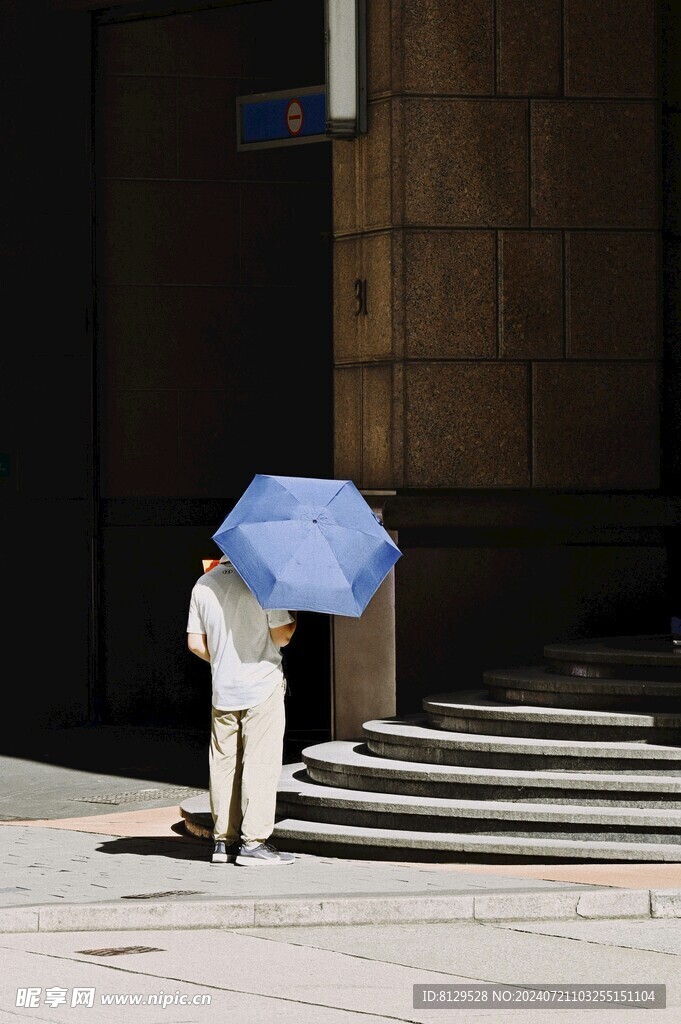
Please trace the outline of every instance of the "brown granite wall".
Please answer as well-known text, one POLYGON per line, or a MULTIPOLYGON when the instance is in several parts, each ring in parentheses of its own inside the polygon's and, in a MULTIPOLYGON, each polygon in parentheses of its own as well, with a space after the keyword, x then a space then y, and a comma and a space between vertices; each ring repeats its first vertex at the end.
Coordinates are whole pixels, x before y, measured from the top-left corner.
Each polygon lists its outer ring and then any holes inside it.
POLYGON ((367 488, 456 488, 481 487, 621 489, 660 487, 661 325, 656 16, 655 0, 459 0, 368 0, 369 131, 355 142, 334 142, 334 243, 335 472, 367 488), (356 299, 355 281, 366 281, 366 313, 356 299))

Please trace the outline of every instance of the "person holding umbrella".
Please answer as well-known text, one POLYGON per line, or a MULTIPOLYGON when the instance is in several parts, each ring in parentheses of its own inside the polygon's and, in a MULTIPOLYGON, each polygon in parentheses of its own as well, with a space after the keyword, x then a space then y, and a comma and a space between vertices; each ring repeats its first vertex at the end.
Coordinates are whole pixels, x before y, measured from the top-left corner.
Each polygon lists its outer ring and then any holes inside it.
POLYGON ((215 849, 212 862, 234 861, 239 864, 289 864, 294 858, 278 851, 267 841, 274 827, 277 789, 281 772, 284 721, 282 651, 297 627, 295 610, 358 617, 402 553, 352 481, 257 474, 212 537, 224 555, 217 567, 202 576, 193 587, 187 630, 189 650, 212 665, 213 707, 210 761, 210 799, 214 822, 215 849))
POLYGON ((188 650, 211 666, 212 708, 209 760, 209 796, 214 825, 212 864, 235 863, 243 866, 292 864, 294 855, 278 851, 269 841, 274 825, 278 784, 282 768, 285 721, 284 695, 287 686, 282 667, 282 648, 290 642, 297 626, 296 612, 263 609, 226 555, 215 567, 201 576, 192 587, 187 625, 188 650))

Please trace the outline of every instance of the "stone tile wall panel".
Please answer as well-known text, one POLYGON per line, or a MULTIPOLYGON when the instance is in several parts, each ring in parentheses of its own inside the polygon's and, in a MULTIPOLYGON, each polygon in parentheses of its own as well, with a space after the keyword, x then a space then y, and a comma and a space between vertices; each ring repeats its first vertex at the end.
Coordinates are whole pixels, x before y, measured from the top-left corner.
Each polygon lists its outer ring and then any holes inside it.
POLYGON ((453 5, 450 0, 403 0, 401 32, 404 71, 403 88, 408 92, 439 94, 493 94, 494 84, 494 0, 459 0, 453 5))
POLYGON ((533 398, 534 445, 534 482, 535 486, 589 489, 655 488, 659 486, 658 367, 656 363, 594 363, 537 363, 534 367, 533 398))
POLYGON ((404 100, 404 190, 405 223, 409 225, 494 227, 527 225, 527 111, 525 102, 517 100, 468 100, 419 98, 404 100))
POLYGON ((362 480, 362 372, 361 367, 337 367, 334 371, 334 472, 337 477, 353 479, 359 485, 362 480))
POLYGON ((376 96, 390 91, 393 77, 391 20, 391 4, 383 2, 369 2, 366 9, 367 27, 367 87, 369 99, 376 96))
POLYGON ((176 181, 112 180, 104 182, 102 203, 101 274, 114 284, 189 284, 216 285, 235 284, 240 277, 238 247, 232 247, 225 253, 224 236, 238 236, 240 230, 239 219, 240 190, 238 185, 213 182, 180 183, 176 181), (176 244, 179 239, 192 239, 194 244, 180 246, 176 244), (203 225, 200 234, 196 229, 197 224, 203 225))
POLYGON ((406 321, 405 349, 409 358, 494 358, 496 354, 496 266, 495 237, 493 232, 461 231, 407 231, 404 239, 405 261, 405 292, 404 297, 406 321))
POLYGON ((656 228, 658 219, 657 201, 658 195, 656 152, 656 118, 653 104, 613 102, 587 102, 537 101, 532 103, 532 167, 532 227, 615 227, 656 228))
POLYGON ((656 3, 651 0, 612 0, 596 3, 591 0, 565 0, 565 87, 567 95, 582 96, 613 96, 655 97, 657 84, 656 31, 656 3))
POLYGON ((360 140, 352 144, 339 140, 331 143, 332 149, 333 214, 333 230, 335 235, 356 231, 361 228, 359 198, 360 194, 357 167, 362 141, 360 140))
POLYGON ((529 402, 528 369, 527 365, 484 362, 430 362, 426 364, 406 364, 406 425, 405 484, 410 487, 525 487, 530 485, 529 449, 529 402))
POLYGON ((103 152, 101 156, 109 177, 146 178, 169 178, 177 176, 177 127, 178 117, 176 80, 170 77, 126 76, 101 76, 100 83, 102 105, 107 113, 107 131, 102 131, 98 137, 103 152))
POLYGON ((362 156, 362 199, 361 224, 366 230, 390 226, 392 218, 392 150, 391 125, 392 103, 388 101, 382 101, 370 105, 368 113, 369 132, 359 145, 362 156))
POLYGON ((563 241, 561 232, 531 231, 507 231, 499 233, 499 348, 501 357, 519 359, 561 358, 563 354, 563 241))
POLYGON ((658 301, 658 259, 659 237, 651 232, 568 232, 566 243, 567 312, 567 353, 572 358, 600 358, 653 359, 660 356, 658 301))
POLYGON ((389 364, 366 366, 362 369, 362 479, 366 488, 388 488, 393 477, 393 367, 389 364))
POLYGON ((559 94, 562 80, 561 57, 561 0, 497 0, 496 26, 497 30, 497 90, 498 94, 544 96, 559 94))

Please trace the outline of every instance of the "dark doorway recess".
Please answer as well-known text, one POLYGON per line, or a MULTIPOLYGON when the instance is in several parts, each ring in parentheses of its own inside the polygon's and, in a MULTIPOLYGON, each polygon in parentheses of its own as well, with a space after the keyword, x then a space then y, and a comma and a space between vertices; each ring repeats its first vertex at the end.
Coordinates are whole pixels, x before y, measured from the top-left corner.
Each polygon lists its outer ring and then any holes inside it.
MULTIPOLYGON (((185 631, 189 593, 205 559, 220 556, 211 536, 256 473, 332 476, 331 150, 328 142, 237 152, 235 103, 238 95, 319 85, 324 82, 323 3, 306 0, 268 0, 188 13, 130 19, 109 10, 95 29, 95 226, 99 545, 97 677, 94 718, 102 724, 208 728, 211 686, 206 666, 186 652, 185 631)), ((329 617, 304 612, 286 660, 291 686, 288 717, 289 752, 330 735, 329 617)))

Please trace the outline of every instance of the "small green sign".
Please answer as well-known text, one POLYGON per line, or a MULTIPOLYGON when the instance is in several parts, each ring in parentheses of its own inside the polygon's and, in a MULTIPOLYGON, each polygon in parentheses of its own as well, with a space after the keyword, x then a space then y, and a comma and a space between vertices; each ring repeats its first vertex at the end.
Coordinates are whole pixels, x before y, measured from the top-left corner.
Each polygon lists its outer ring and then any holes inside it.
POLYGON ((11 466, 11 457, 9 453, 0 453, 0 478, 6 478, 10 476, 11 466))

